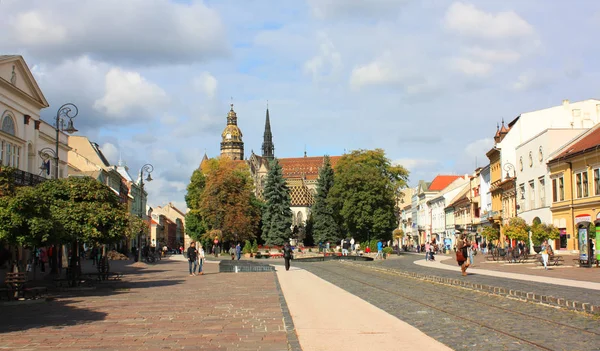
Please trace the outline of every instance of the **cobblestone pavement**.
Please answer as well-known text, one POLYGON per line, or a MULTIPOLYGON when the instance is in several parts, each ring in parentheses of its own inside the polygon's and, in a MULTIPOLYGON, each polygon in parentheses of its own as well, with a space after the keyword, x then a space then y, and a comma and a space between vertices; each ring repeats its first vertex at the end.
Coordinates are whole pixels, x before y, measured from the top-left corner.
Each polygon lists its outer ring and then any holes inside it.
POLYGON ((92 290, 63 292, 54 300, 49 302, 9 304, 0 305, 0 350, 42 350, 47 349, 70 350, 163 350, 167 349, 214 350, 288 350, 288 335, 283 319, 282 306, 275 273, 246 273, 242 274, 218 273, 218 263, 205 264, 205 276, 188 276, 186 262, 163 260, 152 266, 128 265, 124 281, 92 290))
MULTIPOLYGON (((456 350, 600 350, 600 320, 596 317, 550 307, 444 285, 440 285, 372 270, 369 266, 334 262, 300 263, 296 262, 296 266, 303 268, 365 300, 419 329, 430 336, 456 350)), ((411 336, 399 335, 399 338, 411 336)))
MULTIPOLYGON (((457 279, 482 284, 505 288, 511 290, 518 290, 527 292, 531 292, 542 295, 549 295, 574 301, 578 301, 595 305, 600 305, 600 294, 594 290, 533 282, 475 274, 470 274, 466 277, 462 277, 459 272, 450 271, 422 266, 414 264, 414 261, 424 259, 423 255, 404 254, 399 256, 394 256, 391 259, 360 263, 368 266, 373 265, 391 269, 433 275, 441 277, 457 279)), ((591 274, 600 274, 600 270, 594 269, 580 268, 591 274)), ((476 268, 488 269, 488 267, 476 264, 476 268)), ((542 274, 546 274, 546 271, 536 271, 538 275, 542 274)))

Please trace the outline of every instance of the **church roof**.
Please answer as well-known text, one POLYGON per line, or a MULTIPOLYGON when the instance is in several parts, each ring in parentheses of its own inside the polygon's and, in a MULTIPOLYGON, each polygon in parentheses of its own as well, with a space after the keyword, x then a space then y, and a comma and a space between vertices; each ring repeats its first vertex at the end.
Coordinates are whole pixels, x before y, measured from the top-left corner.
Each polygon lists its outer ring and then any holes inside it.
POLYGON ((305 207, 313 205, 314 199, 312 191, 308 188, 306 184, 302 178, 289 178, 286 180, 286 184, 288 187, 290 196, 290 200, 291 206, 303 206, 305 207))
MULTIPOLYGON (((314 179, 318 178, 319 170, 323 165, 324 160, 324 156, 317 156, 313 157, 283 158, 278 159, 283 171, 284 178, 292 178, 296 177, 300 178, 304 177, 307 179, 314 179)), ((342 156, 329 156, 331 164, 333 169, 342 156)))

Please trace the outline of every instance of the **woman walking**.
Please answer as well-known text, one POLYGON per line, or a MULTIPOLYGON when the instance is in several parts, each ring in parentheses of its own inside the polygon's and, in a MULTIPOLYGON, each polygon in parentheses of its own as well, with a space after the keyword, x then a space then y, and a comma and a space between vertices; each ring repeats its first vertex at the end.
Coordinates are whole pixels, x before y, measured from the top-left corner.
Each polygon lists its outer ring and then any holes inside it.
POLYGON ((465 276, 467 275, 466 271, 470 264, 468 260, 468 254, 467 249, 471 246, 470 242, 466 239, 466 235, 462 234, 459 239, 456 246, 456 257, 458 265, 461 267, 462 275, 465 276))
POLYGON ((541 251, 540 252, 542 256, 542 260, 543 264, 545 270, 547 270, 548 258, 549 257, 548 252, 549 250, 548 245, 548 241, 546 240, 545 239, 541 247, 541 251))
POLYGON ((203 275, 203 264, 205 257, 205 253, 203 249, 203 247, 201 243, 198 243, 197 253, 198 261, 198 273, 199 275, 203 275))

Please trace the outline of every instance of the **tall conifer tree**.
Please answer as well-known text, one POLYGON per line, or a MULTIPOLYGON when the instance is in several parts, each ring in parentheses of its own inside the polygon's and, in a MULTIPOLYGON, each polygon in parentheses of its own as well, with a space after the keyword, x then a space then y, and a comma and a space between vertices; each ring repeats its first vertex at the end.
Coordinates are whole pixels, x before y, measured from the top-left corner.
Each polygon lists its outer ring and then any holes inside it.
POLYGON ((267 245, 282 245, 287 242, 291 235, 292 214, 289 192, 284 178, 283 177, 282 169, 276 157, 271 162, 264 190, 265 205, 262 220, 263 218, 262 238, 267 245))
POLYGON ((327 202, 328 195, 334 183, 334 173, 328 156, 325 156, 323 165, 319 172, 319 177, 317 185, 317 192, 315 202, 312 209, 313 229, 313 233, 314 243, 322 242, 324 243, 328 241, 335 242, 340 238, 340 231, 335 219, 333 207, 327 202))

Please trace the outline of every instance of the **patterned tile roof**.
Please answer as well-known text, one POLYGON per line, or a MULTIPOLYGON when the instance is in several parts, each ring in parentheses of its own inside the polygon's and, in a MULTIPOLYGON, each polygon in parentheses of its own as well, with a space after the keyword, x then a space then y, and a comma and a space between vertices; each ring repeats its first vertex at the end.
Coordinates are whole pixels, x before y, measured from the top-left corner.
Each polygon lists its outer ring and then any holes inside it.
POLYGON ((291 206, 311 206, 314 202, 313 192, 309 189, 302 178, 288 178, 286 181, 286 185, 288 186, 290 197, 291 206))
POLYGON ((428 191, 441 191, 444 189, 454 181, 459 178, 461 177, 457 175, 439 175, 434 178, 434 179, 429 186, 428 191))
POLYGON ((572 142, 567 145, 561 150, 560 150, 558 155, 549 161, 553 161, 570 157, 572 155, 594 148, 598 148, 600 145, 600 124, 596 125, 587 131, 583 133, 572 142))
MULTIPOLYGON (((283 171, 284 178, 299 177, 306 177, 306 179, 318 179, 319 168, 323 165, 324 156, 318 156, 316 157, 281 158, 278 159, 283 171)), ((333 168, 334 168, 341 156, 330 156, 330 161, 333 168)))

